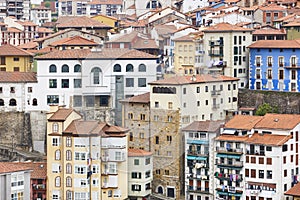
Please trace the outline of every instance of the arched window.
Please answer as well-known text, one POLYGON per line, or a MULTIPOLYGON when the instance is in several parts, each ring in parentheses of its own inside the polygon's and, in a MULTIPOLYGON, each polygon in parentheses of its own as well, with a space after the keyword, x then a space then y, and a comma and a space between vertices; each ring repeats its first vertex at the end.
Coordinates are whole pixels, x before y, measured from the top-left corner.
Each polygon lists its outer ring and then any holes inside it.
POLYGON ((140 64, 138 69, 140 73, 141 72, 146 72, 146 65, 144 64, 140 64))
POLYGON ((158 186, 157 191, 157 193, 162 194, 163 194, 163 190, 162 186, 158 186))
POLYGON ((73 197, 72 193, 73 195, 72 191, 68 190, 67 189, 66 194, 67 200, 72 200, 72 195, 73 197))
POLYGON ((115 64, 113 68, 113 72, 121 72, 121 65, 117 64, 115 64))
POLYGON ((0 99, 0 106, 4 106, 4 100, 2 99, 0 99))
POLYGON ((66 176, 66 187, 72 187, 72 178, 68 176, 67 178, 66 176))
POLYGON ((96 67, 91 70, 92 83, 96 85, 97 85, 101 84, 102 72, 100 68, 96 67))
POLYGON ((72 174, 72 165, 69 163, 67 163, 66 166, 66 173, 68 174, 72 174))
POLYGON ((69 72, 69 66, 66 64, 65 63, 62 67, 62 72, 64 73, 69 72))
POLYGON ((57 72, 57 68, 56 65, 52 64, 49 66, 49 71, 50 73, 54 73, 57 72))
POLYGON ((55 179, 55 187, 60 187, 61 179, 58 175, 55 179))
POLYGON ((71 161, 72 159, 72 152, 69 150, 67 150, 66 153, 66 160, 71 161))
POLYGON ((58 132, 59 130, 59 128, 58 123, 53 123, 52 128, 52 132, 58 132))
POLYGON ((16 106, 17 104, 16 100, 14 99, 10 99, 9 102, 9 106, 16 106))
POLYGON ((61 159, 60 156, 61 158, 61 154, 60 150, 56 150, 55 153, 55 160, 60 160, 61 159))
POLYGON ((126 72, 133 72, 134 71, 133 66, 132 64, 127 64, 126 67, 126 72))
POLYGON ((74 66, 74 72, 81 72, 81 65, 77 64, 74 66))
POLYGON ((37 103, 37 99, 35 97, 32 101, 32 105, 35 106, 39 105, 37 103))

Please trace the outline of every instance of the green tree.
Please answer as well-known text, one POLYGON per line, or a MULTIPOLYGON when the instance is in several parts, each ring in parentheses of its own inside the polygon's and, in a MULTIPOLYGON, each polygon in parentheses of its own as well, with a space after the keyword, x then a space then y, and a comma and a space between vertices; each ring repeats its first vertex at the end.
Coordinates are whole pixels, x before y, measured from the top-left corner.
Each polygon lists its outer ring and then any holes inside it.
POLYGON ((48 2, 44 2, 46 3, 44 4, 46 8, 50 8, 50 2, 46 1, 48 2))
POLYGON ((263 116, 267 113, 278 113, 278 109, 275 105, 275 107, 273 107, 269 104, 267 103, 263 103, 265 104, 260 105, 257 110, 255 114, 255 115, 262 116, 263 116))

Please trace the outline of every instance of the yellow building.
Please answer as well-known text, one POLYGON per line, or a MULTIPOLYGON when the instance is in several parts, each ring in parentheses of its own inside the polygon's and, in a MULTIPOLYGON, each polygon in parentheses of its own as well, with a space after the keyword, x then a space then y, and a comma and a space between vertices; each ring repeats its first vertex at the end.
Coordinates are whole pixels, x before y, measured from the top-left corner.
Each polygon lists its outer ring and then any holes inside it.
POLYGON ((68 200, 77 199, 108 200, 112 199, 121 200, 128 198, 128 177, 127 173, 128 169, 127 156, 127 129, 115 126, 111 126, 105 123, 94 120, 90 121, 81 120, 81 115, 72 109, 60 108, 57 110, 53 107, 48 115, 47 130, 47 199, 61 199, 68 200))
POLYGON ((194 68, 195 62, 195 43, 192 37, 191 37, 187 35, 182 37, 174 39, 175 45, 174 54, 174 70, 175 74, 187 75, 191 75, 195 74, 194 68))
POLYGON ((119 20, 117 18, 110 16, 103 15, 99 14, 99 15, 92 17, 92 19, 96 20, 104 24, 115 28, 112 28, 116 31, 119 26, 119 20))
POLYGON ((4 46, 0 46, 0 71, 4 71, 11 72, 15 71, 26 72, 30 72, 32 71, 33 63, 33 54, 30 53, 15 46, 9 45, 2 45, 4 46))

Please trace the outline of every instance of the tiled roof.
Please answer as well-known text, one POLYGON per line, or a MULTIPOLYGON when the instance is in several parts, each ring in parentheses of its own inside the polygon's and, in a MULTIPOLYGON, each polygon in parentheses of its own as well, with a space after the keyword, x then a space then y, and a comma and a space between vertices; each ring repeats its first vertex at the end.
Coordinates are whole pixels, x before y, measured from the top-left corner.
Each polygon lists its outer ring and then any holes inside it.
POLYGON ((147 151, 140 149, 128 149, 128 156, 131 157, 144 157, 152 155, 152 152, 147 151))
POLYGON ((94 51, 89 49, 74 49, 59 51, 54 51, 44 55, 36 57, 36 59, 130 59, 128 58, 137 59, 157 59, 157 57, 153 55, 140 51, 132 49, 120 49, 103 48, 103 49, 94 51))
POLYGON ((218 121, 195 121, 190 124, 182 129, 182 131, 194 131, 209 132, 216 133, 224 123, 225 122, 220 120, 218 121))
POLYGON ((105 133, 124 133, 128 131, 129 129, 118 126, 106 126, 104 129, 105 133))
POLYGON ((57 25, 57 28, 81 28, 85 27, 92 28, 111 28, 113 27, 104 24, 96 20, 85 16, 80 16, 82 17, 77 17, 72 19, 65 22, 62 22, 57 25))
POLYGON ((33 10, 49 10, 51 9, 44 6, 36 6, 30 9, 33 10))
POLYGON ((110 18, 108 19, 117 20, 115 21, 119 20, 115 17, 101 14, 96 15, 91 17, 92 19, 95 18, 96 18, 100 16, 101 16, 105 18, 110 18))
POLYGON ((231 120, 226 123, 224 127, 227 128, 229 128, 241 130, 251 130, 258 122, 262 120, 263 117, 262 116, 258 116, 242 115, 235 115, 231 120))
POLYGON ((185 42, 188 41, 192 42, 193 40, 193 38, 188 35, 186 35, 181 37, 180 37, 173 40, 174 41, 181 41, 185 42))
POLYGON ((0 46, 0 56, 32 56, 32 54, 22 49, 21 49, 18 47, 8 44, 0 46))
POLYGON ((122 5, 123 1, 121 0, 93 0, 87 4, 94 4, 109 5, 122 5))
POLYGON ((244 31, 242 32, 247 31, 254 31, 251 29, 245 28, 235 25, 234 25, 227 23, 220 23, 218 24, 217 24, 213 26, 207 28, 203 30, 204 33, 209 32, 237 32, 244 31))
POLYGON ((33 41, 32 41, 30 42, 25 43, 17 46, 20 48, 23 49, 30 49, 37 48, 38 47, 38 43, 33 41))
POLYGON ((248 46, 248 48, 300 48, 300 43, 297 42, 297 40, 261 40, 257 41, 248 46))
POLYGON ((175 30, 177 30, 176 26, 174 25, 157 25, 153 28, 157 31, 158 35, 163 35, 171 33, 175 30))
POLYGON ((136 103, 150 103, 150 92, 149 92, 142 94, 138 95, 122 100, 121 101, 121 102, 136 103))
POLYGON ((281 135, 267 134, 263 134, 255 133, 250 136, 249 137, 246 141, 246 143, 253 144, 263 145, 276 146, 281 146, 285 143, 290 139, 293 137, 290 135, 281 135))
POLYGON ((230 141, 241 142, 245 142, 248 138, 247 134, 246 136, 239 136, 225 135, 221 135, 215 138, 217 139, 214 140, 225 141, 230 141))
POLYGON ((136 41, 133 44, 133 48, 136 49, 159 49, 159 48, 154 39, 146 39, 139 37, 138 37, 136 41))
POLYGON ((58 36, 62 34, 73 30, 71 29, 64 29, 66 30, 61 30, 55 33, 54 33, 42 38, 39 38, 33 41, 40 42, 41 42, 47 39, 54 38, 52 37, 58 36))
POLYGON ((0 174, 9 173, 23 171, 27 171, 31 170, 31 168, 27 166, 18 165, 18 164, 10 162, 0 162, 0 174))
POLYGON ((131 43, 133 40, 134 39, 138 36, 138 32, 137 31, 133 31, 130 33, 118 36, 115 37, 117 38, 110 39, 112 40, 105 42, 108 43, 121 43, 119 42, 126 43, 131 43))
POLYGON ((27 167, 33 170, 31 173, 30 178, 33 179, 46 179, 47 175, 47 163, 45 162, 18 162, 13 164, 20 165, 26 167, 27 167))
POLYGON ((37 32, 42 33, 53 33, 54 31, 50 29, 43 27, 38 27, 37 32))
POLYGON ((291 21, 289 20, 293 21, 295 19, 296 15, 297 14, 289 14, 291 15, 287 15, 280 18, 274 19, 273 22, 287 21, 291 21))
POLYGON ((267 5, 260 6, 259 9, 265 11, 282 11, 287 10, 287 9, 283 7, 276 4, 265 4, 267 5))
POLYGON ((229 81, 238 81, 239 79, 227 76, 220 75, 216 75, 202 74, 203 75, 189 76, 176 76, 160 80, 149 83, 149 84, 154 85, 162 85, 166 84, 167 85, 181 85, 186 84, 203 83, 210 82, 229 81))
POLYGON ((75 110, 72 109, 61 108, 57 110, 48 120, 49 121, 65 121, 70 114, 75 110))
POLYGON ((18 23, 24 26, 37 26, 37 24, 36 24, 31 21, 15 21, 18 23))
POLYGON ((70 45, 89 45, 96 46, 99 44, 91 40, 89 40, 80 36, 72 36, 74 37, 65 38, 54 42, 49 45, 53 46, 70 45))
POLYGON ((300 182, 299 182, 286 192, 285 191, 285 195, 289 195, 297 197, 300 197, 300 182))
POLYGON ((283 27, 294 27, 292 26, 299 27, 300 25, 300 21, 296 19, 288 23, 283 25, 283 27))
POLYGON ((74 120, 64 131, 64 133, 71 133, 74 135, 99 135, 104 127, 106 126, 106 123, 102 123, 98 121, 95 120, 91 121, 78 120, 74 120))
POLYGON ((19 29, 14 27, 8 27, 6 31, 7 32, 21 32, 23 31, 19 29))
POLYGON ((257 29, 251 33, 253 34, 251 35, 285 35, 286 33, 285 29, 257 29))
POLYGON ((292 114, 277 114, 267 113, 263 118, 263 119, 258 122, 255 126, 256 129, 273 129, 290 130, 297 126, 300 122, 300 115, 292 114))
POLYGON ((0 71, 0 82, 3 83, 22 83, 37 82, 36 73, 32 72, 8 72, 0 71))

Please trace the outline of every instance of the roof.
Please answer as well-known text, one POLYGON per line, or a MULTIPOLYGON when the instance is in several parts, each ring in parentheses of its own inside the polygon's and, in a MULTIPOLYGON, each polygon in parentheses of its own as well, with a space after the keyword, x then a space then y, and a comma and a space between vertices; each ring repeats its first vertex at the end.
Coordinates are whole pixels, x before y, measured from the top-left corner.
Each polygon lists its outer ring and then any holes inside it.
POLYGON ((138 37, 136 41, 133 44, 133 48, 138 49, 159 49, 159 48, 154 39, 146 39, 139 37, 138 37))
POLYGON ((225 141, 230 141, 241 142, 245 142, 248 138, 248 136, 247 135, 243 136, 239 136, 225 135, 221 135, 215 138, 217 139, 214 140, 225 141))
POLYGON ((297 196, 298 198, 300 195, 300 182, 298 183, 293 187, 286 192, 285 191, 285 195, 297 196))
POLYGON ((286 33, 285 29, 257 29, 251 33, 254 35, 286 35, 286 33))
POLYGON ((80 36, 74 36, 72 37, 64 38, 60 40, 54 42, 49 45, 53 46, 57 46, 66 45, 68 46, 73 45, 86 45, 91 46, 89 45, 96 46, 99 44, 91 40, 89 40, 80 36))
POLYGON ((252 31, 253 31, 252 29, 240 27, 241 26, 234 25, 227 23, 221 23, 217 24, 213 26, 207 28, 202 31, 205 32, 231 32, 252 31))
POLYGON ((144 157, 152 155, 152 152, 147 151, 140 149, 128 149, 128 156, 131 157, 144 157))
POLYGON ((37 60, 60 59, 157 59, 157 57, 153 55, 140 51, 133 49, 120 49, 104 48, 100 50, 80 49, 72 49, 60 51, 53 51, 44 55, 36 57, 37 60))
POLYGON ((220 121, 195 121, 190 124, 182 129, 182 131, 196 131, 207 132, 211 132, 216 133, 220 128, 223 123, 224 125, 224 121, 218 120, 220 121))
POLYGON ((109 26, 94 19, 85 16, 81 16, 79 17, 74 17, 71 19, 64 22, 60 22, 57 26, 57 28, 81 28, 85 27, 90 28, 114 28, 110 26, 109 26))
POLYGON ((173 40, 174 41, 180 41, 187 42, 185 41, 192 42, 193 42, 193 38, 188 35, 186 35, 181 37, 180 37, 173 40))
POLYGON ((57 110, 48 120, 49 121, 65 121, 70 114, 75 110, 72 109, 61 108, 57 110))
POLYGON ((21 32, 23 31, 19 29, 14 27, 8 27, 6 31, 7 32, 21 32))
POLYGON ((260 40, 258 41, 257 41, 248 46, 248 48, 300 48, 300 41, 296 40, 260 40))
POLYGON ((113 38, 110 40, 105 43, 118 43, 122 42, 123 43, 129 43, 138 36, 138 32, 137 31, 133 31, 127 34, 121 35, 118 37, 113 38))
POLYGON ((37 32, 42 33, 53 33, 54 31, 50 29, 43 27, 38 27, 37 32))
POLYGON ((287 130, 291 130, 295 127, 300 123, 300 115, 292 114, 279 114, 267 113, 263 118, 263 119, 258 122, 255 126, 256 129, 276 129, 287 130))
POLYGON ((21 171, 26 171, 31 170, 31 168, 27 166, 19 165, 15 163, 9 162, 0 162, 0 174, 9 173, 21 171))
POLYGON ((93 0, 87 4, 94 4, 109 5, 122 5, 122 2, 124 1, 120 0, 93 0))
POLYGON ((235 115, 232 119, 225 124, 224 128, 234 129, 245 130, 251 130, 261 119, 262 121, 263 116, 259 116, 241 115, 235 115))
POLYGON ((46 179, 47 175, 47 163, 45 162, 18 162, 13 164, 20 165, 26 167, 27 167, 33 170, 30 177, 32 179, 46 179))
POLYGON ((176 26, 174 25, 157 25, 155 26, 154 27, 154 28, 158 34, 159 35, 163 35, 171 33, 175 30, 177 30, 176 26))
POLYGON ((0 83, 22 83, 37 82, 37 80, 36 73, 32 72, 8 72, 0 71, 0 83))
POLYGON ((202 75, 188 76, 176 76, 148 83, 151 85, 181 85, 188 84, 203 83, 210 82, 229 81, 237 81, 240 79, 227 76, 219 75, 201 74, 202 75))
POLYGON ((8 44, 0 46, 0 56, 32 56, 32 54, 18 47, 8 44))
POLYGON ((142 94, 138 95, 122 100, 121 101, 121 102, 134 103, 150 103, 150 92, 149 92, 142 94))
POLYGON ((259 9, 265 11, 282 11, 287 10, 287 9, 279 5, 275 4, 265 4, 267 5, 260 6, 259 9))
POLYGON ((20 48, 23 49, 36 49, 38 47, 38 43, 33 41, 25 43, 17 46, 20 48))
POLYGON ((264 134, 254 133, 247 139, 246 143, 253 144, 272 146, 281 146, 285 143, 290 139, 293 137, 290 135, 282 135, 268 134, 264 134))

